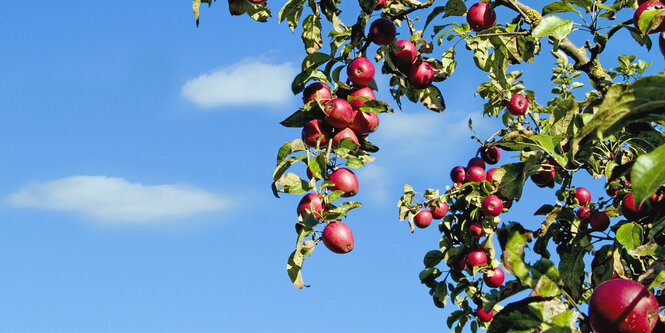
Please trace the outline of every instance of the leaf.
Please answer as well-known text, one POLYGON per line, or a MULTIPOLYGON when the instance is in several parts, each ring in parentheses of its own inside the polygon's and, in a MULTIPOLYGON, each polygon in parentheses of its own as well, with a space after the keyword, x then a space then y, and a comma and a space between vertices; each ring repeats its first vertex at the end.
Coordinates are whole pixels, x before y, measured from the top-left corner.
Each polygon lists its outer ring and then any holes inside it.
POLYGON ((523 332, 532 332, 541 325, 542 319, 530 309, 529 305, 534 302, 542 301, 543 297, 528 297, 529 298, 516 302, 510 304, 494 316, 487 331, 489 333, 523 332))
MULTIPOLYGON (((438 7, 434 7, 431 13, 429 14, 428 15, 424 26, 422 30, 424 31, 431 22, 434 19, 439 15, 444 12, 445 12, 445 7, 443 6, 436 6, 438 7)), ((461 0, 456 0, 459 1, 461 0)))
POLYGON ((246 13, 253 19, 260 22, 266 22, 269 17, 271 17, 271 13, 265 4, 259 4, 255 5, 248 2, 244 0, 228 0, 229 8, 229 12, 233 15, 241 15, 246 13))
POLYGON ((445 11, 444 18, 450 16, 460 16, 464 15, 467 11, 467 8, 465 4, 462 0, 448 0, 445 7, 445 11))
POLYGON ((558 1, 549 4, 543 8, 542 13, 543 16, 550 14, 565 12, 574 12, 579 14, 579 11, 578 11, 570 4, 564 1, 558 1))
POLYGON ((561 19, 560 17, 556 16, 545 16, 532 31, 532 36, 539 38, 541 37, 550 36, 558 40, 564 39, 567 35, 573 31, 573 21, 561 19))
POLYGON ((307 82, 311 80, 318 80, 328 82, 329 80, 325 73, 319 70, 313 69, 309 69, 302 72, 296 76, 292 82, 292 86, 291 86, 293 94, 297 94, 303 91, 307 82))
POLYGON ((652 27, 659 27, 665 15, 665 9, 653 8, 645 10, 640 14, 638 19, 637 26, 642 35, 648 35, 652 31, 652 27))
POLYGON ((510 163, 497 167, 493 175, 493 179, 499 184, 498 191, 501 197, 510 200, 520 200, 522 193, 523 185, 525 181, 524 170, 525 163, 510 163))
POLYGON ((322 47, 321 24, 319 18, 313 14, 308 15, 303 22, 302 34, 302 38, 307 54, 313 54, 317 51, 322 47))
POLYGON ((301 271, 304 260, 305 254, 301 251, 302 245, 304 238, 312 233, 311 228, 303 228, 299 231, 296 244, 296 248, 289 257, 287 264, 287 272, 292 282, 297 288, 302 289, 305 285, 302 278, 301 271))
POLYGON ((195 18, 197 28, 199 24, 199 12, 201 0, 193 0, 193 6, 192 4, 194 16, 195 18))
POLYGON ((631 170, 631 177, 634 200, 638 205, 646 200, 650 196, 657 191, 659 187, 665 185, 665 143, 649 153, 640 155, 636 160, 631 170))
POLYGON ((418 95, 421 102, 424 106, 433 111, 440 112, 445 111, 445 103, 441 93, 439 89, 433 85, 429 87, 418 91, 418 95))
POLYGON ((526 279, 529 273, 529 267, 524 261, 524 249, 527 245, 527 242, 531 240, 532 236, 530 232, 526 230, 520 225, 518 223, 512 222, 512 223, 497 230, 497 232, 503 253, 502 258, 502 262, 507 271, 511 273, 521 280, 526 279))
POLYGON ((610 279, 613 273, 613 245, 605 245, 595 252, 594 257, 591 264, 592 268, 591 277, 591 282, 592 286, 597 286, 601 283, 610 279))
POLYGON ((584 257, 586 253, 590 252, 593 248, 588 236, 585 236, 581 238, 570 248, 561 249, 559 253, 561 259, 559 265, 559 271, 565 287, 574 301, 578 302, 582 294, 582 290, 584 285, 585 268, 584 257))
POLYGON ((287 19, 287 23, 291 30, 294 31, 298 24, 301 15, 304 8, 305 0, 288 0, 285 4, 281 9, 278 15, 278 22, 281 23, 285 19, 287 19))
POLYGON ((439 264, 444 258, 444 254, 439 250, 432 250, 434 251, 430 251, 425 255, 424 260, 424 265, 427 267, 433 267, 439 264))
POLYGON ((295 152, 304 151, 306 150, 306 147, 304 143, 301 139, 296 139, 296 140, 289 142, 287 142, 279 149, 277 157, 277 162, 278 164, 284 160, 284 158, 290 154, 295 152))
POLYGON ((619 228, 616 233, 616 238, 618 242, 624 246, 628 251, 633 250, 643 244, 643 228, 639 224, 631 223, 626 223, 619 228))

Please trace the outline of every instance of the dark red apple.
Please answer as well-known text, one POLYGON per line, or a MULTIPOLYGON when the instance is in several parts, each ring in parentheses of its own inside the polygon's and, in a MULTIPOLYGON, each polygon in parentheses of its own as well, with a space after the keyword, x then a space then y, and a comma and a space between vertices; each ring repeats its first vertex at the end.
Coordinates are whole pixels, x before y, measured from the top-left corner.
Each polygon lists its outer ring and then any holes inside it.
POLYGON ((450 175, 453 182, 457 183, 461 183, 465 181, 467 172, 466 173, 466 169, 462 166, 455 166, 457 167, 453 168, 450 175))
POLYGON ((482 2, 478 2, 470 7, 467 13, 467 21, 473 31, 479 32, 492 27, 496 24, 496 14, 493 9, 490 9, 489 3, 482 2))
MULTIPOLYGON (((641 31, 638 24, 639 19, 643 12, 647 10, 656 9, 664 9, 665 5, 658 1, 646 1, 640 5, 634 13, 633 22, 636 28, 641 31)), ((652 26, 648 32, 649 34, 663 31, 665 28, 665 19, 658 24, 657 22, 652 26)))
POLYGON ((325 121, 333 127, 338 128, 343 128, 348 126, 352 123, 353 119, 353 108, 345 99, 337 98, 327 102, 325 105, 324 112, 326 114, 325 121))
POLYGON ((498 163, 499 160, 501 155, 500 150, 498 147, 494 146, 483 146, 481 149, 481 156, 485 163, 492 164, 492 165, 498 163))
POLYGON ((348 197, 356 195, 359 189, 359 184, 357 178, 354 173, 350 170, 346 168, 339 168, 333 172, 329 175, 328 180, 335 184, 329 188, 334 191, 339 190, 343 192, 342 197, 348 197))
POLYGON ((254 5, 258 5, 265 4, 266 2, 266 0, 245 0, 249 3, 254 5))
POLYGON ((364 57, 357 57, 351 61, 347 67, 347 74, 350 81, 359 86, 366 86, 373 80, 375 73, 374 65, 372 64, 370 60, 364 57))
POLYGON ((351 128, 347 127, 346 127, 333 136, 333 141, 332 146, 333 148, 337 148, 342 140, 348 138, 349 138, 357 145, 360 143, 356 134, 351 128))
POLYGON ((368 37, 371 41, 378 45, 387 45, 391 43, 395 38, 396 34, 396 28, 394 22, 386 18, 379 18, 371 23, 369 30, 368 37))
POLYGON ((451 267, 457 270, 462 271, 466 269, 467 265, 467 257, 465 256, 460 256, 453 264, 451 267))
POLYGON ((440 200, 435 200, 430 203, 429 211, 430 210, 434 219, 442 219, 448 213, 449 207, 447 203, 440 200))
POLYGON ((481 209, 487 216, 493 217, 498 216, 502 212, 503 208, 503 202, 498 196, 494 195, 488 195, 483 201, 481 209))
POLYGON ((469 160, 467 167, 467 169, 473 166, 479 167, 483 169, 484 171, 485 167, 485 163, 482 157, 474 157, 469 160))
POLYGON ((304 89, 303 94, 303 100, 305 103, 309 101, 316 100, 318 97, 322 101, 326 101, 332 99, 331 91, 328 85, 322 82, 315 82, 310 84, 304 89))
POLYGON ((307 214, 313 214, 315 218, 320 219, 322 218, 321 214, 324 210, 324 206, 322 202, 322 199, 319 194, 315 193, 309 193, 303 197, 300 201, 297 207, 297 214, 301 216, 305 216, 307 214))
POLYGON ((665 56, 665 31, 663 31, 660 35, 659 40, 659 44, 660 50, 662 55, 665 56))
POLYGON ((577 187, 575 190, 575 197, 579 203, 580 206, 586 206, 591 200, 591 194, 589 190, 583 187, 577 187))
POLYGON ((469 232, 472 236, 476 238, 480 238, 485 235, 485 232, 480 222, 473 222, 469 227, 469 232))
POLYGON ((417 48, 410 40, 405 39, 401 39, 396 42, 397 47, 402 47, 402 49, 397 51, 393 52, 396 62, 397 67, 405 67, 409 68, 416 58, 418 53, 417 48))
POLYGON ((525 114, 528 108, 529 103, 526 97, 522 94, 517 93, 512 95, 510 100, 506 105, 509 112, 513 115, 517 116, 521 116, 525 114))
POLYGON ((375 10, 379 10, 383 9, 386 3, 386 0, 379 0, 375 8, 375 10))
POLYGON ((414 224, 419 228, 425 228, 431 224, 432 220, 432 213, 428 210, 420 210, 414 217, 414 224))
POLYGON ((539 187, 552 187, 554 184, 554 179, 556 175, 556 169, 550 166, 543 166, 544 170, 539 172, 535 174, 530 177, 533 182, 539 187))
POLYGON ((312 147, 316 147, 317 139, 320 135, 322 137, 321 142, 321 146, 326 145, 330 137, 330 131, 324 121, 319 119, 315 119, 306 123, 302 131, 302 139, 308 146, 312 147))
POLYGON ((610 220, 607 214, 603 211, 599 211, 591 214, 589 218, 589 224, 594 231, 602 231, 606 230, 609 226, 610 222, 610 220))
POLYGON ((620 181, 616 180, 611 180, 606 186, 606 192, 608 196, 612 197, 616 197, 619 193, 622 186, 621 185, 620 181))
POLYGON ((596 287, 589 300, 589 318, 592 329, 596 333, 644 333, 652 332, 659 320, 659 306, 657 300, 648 288, 636 281, 625 279, 612 279, 602 283, 596 287))
POLYGON ((486 285, 492 288, 496 288, 500 287, 503 283, 505 279, 505 274, 503 270, 499 267, 497 267, 491 271, 484 273, 484 275, 483 279, 486 285))
POLYGON ((354 130, 357 134, 361 135, 365 135, 371 133, 375 131, 379 124, 379 119, 377 114, 372 112, 354 111, 353 121, 349 127, 354 130))
POLYGON ((485 312, 484 308, 483 307, 479 307, 476 311, 476 316, 478 319, 479 320, 483 322, 488 322, 492 320, 493 318, 493 309, 490 309, 489 313, 485 312))
POLYGON ((481 182, 485 180, 486 178, 486 174, 484 169, 480 167, 476 166, 472 166, 468 168, 468 174, 466 178, 467 183, 468 182, 481 182))
POLYGON ((634 221, 639 219, 642 217, 644 208, 641 203, 638 208, 635 202, 634 197, 632 193, 627 193, 623 198, 621 202, 620 211, 624 217, 625 217, 629 220, 634 221))
POLYGON ((363 88, 356 89, 350 93, 347 99, 354 110, 357 110, 364 104, 369 100, 375 100, 375 95, 372 89, 368 87, 361 87, 363 88), (362 97, 364 98, 357 98, 362 97))
POLYGON ((582 220, 584 220, 590 217, 592 213, 592 211, 590 207, 584 206, 585 207, 580 207, 577 211, 577 216, 582 220))
POLYGON ((428 87, 432 84, 434 76, 434 70, 429 63, 419 59, 412 64, 408 76, 408 80, 413 87, 419 89, 423 89, 428 87))
POLYGON ((496 173, 497 168, 492 168, 486 172, 486 180, 490 182, 491 184, 493 181, 493 175, 495 171, 496 173))
POLYGON ((322 240, 326 247, 335 253, 347 253, 354 249, 354 240, 353 235, 349 227, 341 221, 333 221, 326 225, 322 233, 322 240))
POLYGON ((478 249, 478 250, 471 251, 471 252, 467 254, 467 264, 472 267, 486 264, 487 262, 487 258, 486 254, 482 249, 478 249))

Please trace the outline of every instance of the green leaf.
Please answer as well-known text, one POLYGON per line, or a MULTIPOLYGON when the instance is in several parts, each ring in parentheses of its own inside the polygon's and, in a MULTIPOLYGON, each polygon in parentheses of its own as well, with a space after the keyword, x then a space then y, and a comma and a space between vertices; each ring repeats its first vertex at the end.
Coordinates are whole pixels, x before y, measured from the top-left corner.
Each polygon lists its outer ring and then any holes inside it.
POLYGON ((661 23, 665 14, 665 9, 660 8, 660 9, 651 7, 653 8, 645 10, 641 13, 638 19, 637 26, 642 35, 646 35, 650 33, 653 27, 658 27, 661 23))
MULTIPOLYGON (((281 9, 278 15, 278 22, 281 23, 285 18, 287 21, 287 23, 291 30, 294 31, 298 24, 301 15, 304 8, 305 0, 288 0, 285 4, 281 9)), ((244 1, 245 0, 239 0, 244 1)))
POLYGON ((462 0, 448 0, 445 7, 445 11, 444 18, 450 16, 460 16, 464 15, 467 11, 467 8, 465 4, 462 0))
POLYGON ((639 224, 631 223, 626 223, 619 228, 616 233, 616 238, 618 242, 624 246, 628 250, 633 250, 638 247, 642 245, 643 241, 643 228, 639 224))
POLYGON ((287 263, 287 272, 292 282, 297 288, 302 289, 305 285, 302 278, 301 271, 304 260, 305 254, 301 251, 302 245, 304 238, 312 233, 311 229, 307 228, 302 228, 299 232, 296 244, 296 248, 289 257, 287 263))
POLYGON ((439 89, 435 86, 431 86, 425 89, 420 89, 418 92, 418 96, 422 104, 429 109, 433 111, 439 112, 443 112, 445 109, 445 103, 441 93, 439 89))
POLYGON ((578 11, 570 4, 564 1, 558 1, 549 4, 543 8, 542 13, 543 16, 550 14, 565 12, 574 12, 579 14, 579 11, 578 11))
POLYGON ((511 200, 518 200, 521 198, 523 186, 526 178, 524 172, 525 163, 522 162, 518 163, 513 163, 507 164, 497 167, 492 179, 499 183, 498 192, 504 198, 511 200))
POLYGON ((441 251, 437 250, 432 250, 434 251, 430 251, 425 255, 424 260, 424 265, 427 267, 433 267, 437 265, 444 259, 444 255, 441 251))
POLYGON ((533 30, 532 32, 532 36, 539 38, 541 37, 550 36, 558 40, 564 39, 567 35, 573 31, 573 21, 567 20, 562 19, 557 16, 548 16, 543 18, 533 30))
POLYGON ((532 235, 520 225, 518 223, 512 222, 512 223, 497 230, 503 253, 502 258, 502 262, 505 269, 521 280, 526 279, 529 273, 529 267, 524 261, 524 249, 527 245, 527 242, 531 240, 532 235))
POLYGON ((657 191, 659 187, 665 185, 665 143, 654 150, 647 154, 640 155, 636 160, 631 170, 631 177, 634 200, 636 204, 642 203, 650 196, 657 191))
POLYGON ((290 154, 295 152, 304 151, 306 150, 306 147, 304 143, 301 139, 296 139, 296 140, 289 142, 287 142, 279 149, 277 157, 277 162, 278 164, 284 160, 284 158, 290 154))
POLYGON ((614 271, 613 266, 613 253, 614 249, 613 245, 605 245, 595 252, 594 257, 591 264, 592 265, 591 280, 592 286, 597 286, 601 283, 610 279, 614 271))
POLYGON ((584 236, 577 241, 571 248, 558 248, 561 259, 559 266, 559 271, 565 287, 575 302, 579 301, 582 294, 584 283, 585 269, 584 256, 593 249, 588 236, 584 236))
POLYGON ((271 17, 271 13, 268 8, 265 4, 259 4, 255 5, 243 0, 228 0, 229 7, 229 11, 231 15, 241 15, 246 13, 253 19, 260 22, 266 22, 269 17, 271 17))
POLYGON ((313 54, 317 51, 322 47, 321 24, 319 18, 313 14, 308 15, 303 22, 302 34, 302 38, 307 54, 313 54))
MULTIPOLYGON (((435 6, 430 14, 428 14, 423 30, 424 31, 431 22, 434 19, 439 15, 444 12, 445 12, 445 7, 443 6, 437 6, 436 8, 435 6)), ((461 0, 456 0, 459 1, 461 0)))
POLYGON ((328 82, 329 80, 325 73, 323 71, 314 69, 309 69, 302 72, 296 76, 292 82, 292 86, 291 86, 293 94, 297 94, 303 91, 305 86, 308 81, 313 80, 318 80, 328 82))

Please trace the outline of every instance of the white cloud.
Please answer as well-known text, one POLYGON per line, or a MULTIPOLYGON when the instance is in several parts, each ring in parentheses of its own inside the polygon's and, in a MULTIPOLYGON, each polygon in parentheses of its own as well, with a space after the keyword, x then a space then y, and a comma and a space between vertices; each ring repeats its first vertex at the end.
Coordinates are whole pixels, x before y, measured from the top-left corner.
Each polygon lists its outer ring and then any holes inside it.
POLYGON ((186 82, 182 88, 181 96, 203 108, 210 108, 222 106, 247 105, 262 105, 269 106, 286 104, 293 96, 291 89, 291 82, 296 73, 294 66, 290 63, 275 65, 266 63, 261 59, 249 59, 197 77, 186 82))
POLYGON ((218 211, 226 207, 228 203, 226 199, 199 189, 182 185, 144 185, 140 183, 131 183, 122 178, 99 176, 83 176, 78 175, 40 183, 33 183, 21 188, 16 192, 7 196, 6 201, 10 204, 17 207, 31 207, 44 209, 79 213, 97 220, 112 222, 139 222, 158 221, 173 218, 190 216, 198 213, 218 211))
POLYGON ((370 164, 357 171, 359 180, 361 186, 360 190, 363 194, 363 198, 368 198, 380 204, 385 203, 389 198, 389 185, 387 179, 389 179, 387 170, 383 167, 374 164, 370 164))

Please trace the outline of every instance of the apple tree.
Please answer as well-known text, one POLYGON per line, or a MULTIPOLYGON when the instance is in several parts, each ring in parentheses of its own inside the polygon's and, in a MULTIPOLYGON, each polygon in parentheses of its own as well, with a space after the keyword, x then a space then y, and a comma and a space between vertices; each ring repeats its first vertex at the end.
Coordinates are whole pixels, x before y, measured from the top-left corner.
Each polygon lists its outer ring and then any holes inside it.
MULTIPOLYGON (((445 112, 445 96, 439 88, 449 76, 454 75, 459 54, 472 56, 475 66, 487 75, 487 81, 478 83, 476 94, 484 100, 483 113, 504 127, 489 137, 479 139, 478 156, 451 170, 451 184, 442 189, 415 189, 407 184, 398 202, 399 220, 406 221, 411 231, 429 226, 435 219, 442 238, 425 256, 420 278, 438 307, 455 306, 446 323, 456 333, 467 327, 495 332, 663 332, 665 323, 659 307, 665 306, 665 74, 641 76, 651 64, 638 59, 637 54, 652 50, 655 37, 665 55, 665 5, 657 1, 617 0, 566 0, 523 3, 517 0, 377 0, 359 0, 356 21, 342 22, 341 0, 289 0, 278 9, 277 20, 300 32, 304 48, 301 71, 292 81, 293 94, 302 94, 304 105, 281 122, 282 126, 301 128, 301 136, 279 147, 272 187, 275 196, 285 193, 303 196, 294 215, 297 241, 287 264, 288 275, 297 288, 305 286, 302 276, 303 263, 321 243, 335 253, 352 252, 354 241, 350 226, 342 221, 362 204, 352 199, 360 187, 353 171, 373 161, 378 148, 369 140, 379 125, 378 114, 394 112, 407 99, 436 112, 445 112), (525 182, 556 189, 556 196, 533 213, 543 222, 533 231, 517 222, 502 222, 501 216, 522 198, 525 182), (537 61, 551 65, 552 95, 538 97, 531 87, 544 82, 524 82, 520 66, 537 61), (592 193, 575 182, 577 172, 586 173, 605 185, 606 193, 592 193), (375 75, 387 76, 393 101, 377 101, 375 75), (617 67, 601 63, 601 54, 611 48, 620 48, 629 54, 619 56, 617 67), (622 30, 633 37, 630 45, 617 45, 615 35, 622 30), (488 169, 500 161, 502 151, 517 154, 519 158, 488 169), (396 31, 407 38, 396 40, 396 31)), ((228 0, 229 12, 265 22, 273 15, 266 0, 228 0)), ((211 0, 193 1, 197 25, 201 1, 210 5, 211 0)))

